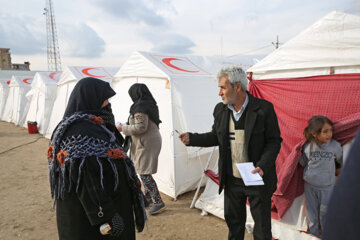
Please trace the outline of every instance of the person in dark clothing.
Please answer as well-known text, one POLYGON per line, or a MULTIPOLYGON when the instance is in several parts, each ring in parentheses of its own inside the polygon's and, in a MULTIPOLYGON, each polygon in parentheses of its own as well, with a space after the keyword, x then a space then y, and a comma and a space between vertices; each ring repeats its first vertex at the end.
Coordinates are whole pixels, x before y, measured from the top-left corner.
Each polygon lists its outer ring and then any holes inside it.
POLYGON ((56 215, 59 240, 108 239, 128 240, 135 239, 135 227, 141 232, 147 219, 144 207, 144 197, 141 191, 141 185, 132 162, 124 152, 121 146, 121 138, 117 138, 114 134, 115 124, 108 99, 116 94, 107 82, 94 78, 84 78, 77 83, 71 94, 63 119, 53 132, 48 150, 48 158, 51 192, 56 208, 56 215), (100 232, 102 226, 109 227, 110 231, 100 232))
POLYGON ((344 166, 337 182, 336 183, 331 196, 325 217, 325 222, 322 237, 323 240, 348 240, 359 239, 360 233, 360 182, 359 180, 360 164, 359 158, 360 154, 360 130, 359 130, 350 150, 349 154, 345 161, 344 166))
POLYGON ((201 134, 195 133, 183 133, 178 136, 186 146, 199 146, 204 147, 219 146, 219 158, 218 162, 219 176, 219 195, 225 187, 224 206, 225 219, 229 230, 228 239, 233 240, 244 239, 246 215, 246 200, 249 199, 250 209, 255 222, 253 235, 255 240, 272 240, 271 225, 271 197, 276 188, 277 181, 275 161, 280 150, 281 142, 280 132, 276 115, 272 104, 265 100, 256 98, 246 91, 248 82, 245 72, 239 67, 228 67, 220 70, 217 76, 220 90, 219 94, 223 102, 216 105, 213 113, 214 123, 210 132, 201 134), (252 173, 259 173, 266 185, 260 186, 245 186, 235 163, 253 162, 255 167, 252 173))

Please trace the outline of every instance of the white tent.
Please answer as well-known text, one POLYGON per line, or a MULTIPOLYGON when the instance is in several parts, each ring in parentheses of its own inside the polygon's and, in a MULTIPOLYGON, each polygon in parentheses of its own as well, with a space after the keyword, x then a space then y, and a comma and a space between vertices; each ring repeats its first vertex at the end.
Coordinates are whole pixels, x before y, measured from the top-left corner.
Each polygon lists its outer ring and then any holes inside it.
MULTIPOLYGON (((277 80, 324 75, 351 73, 360 73, 360 17, 339 12, 331 12, 304 31, 256 64, 247 71, 253 81, 260 80, 277 80)), ((301 231, 306 231, 307 227, 305 217, 304 194, 295 199, 281 220, 272 220, 272 229, 273 237, 280 240, 295 239, 303 240, 312 239, 318 239, 301 231)), ((195 207, 196 207, 219 217, 224 218, 224 199, 223 193, 218 196, 218 186, 208 178, 204 192, 196 202, 195 207)), ((247 223, 252 224, 253 222, 248 206, 247 209, 247 223)), ((344 145, 344 159, 345 159, 351 144, 344 145)), ((212 170, 217 173, 217 166, 212 170)))
POLYGON ((28 76, 12 76, 9 86, 9 91, 4 110, 2 117, 2 120, 16 124, 22 126, 23 124, 22 120, 27 113, 26 105, 28 100, 25 95, 31 88, 31 83, 33 78, 28 76))
POLYGON ((10 83, 10 77, 8 78, 0 78, 0 120, 5 106, 8 95, 9 90, 9 86, 8 86, 10 83))
POLYGON ((12 76, 34 76, 37 71, 29 71, 13 70, 0 70, 0 78, 3 79, 8 79, 10 80, 12 76))
POLYGON ((285 78, 303 77, 333 74, 354 73, 360 73, 360 16, 333 11, 319 20, 304 31, 256 64, 247 71, 252 73, 253 80, 285 78))
POLYGON ((36 72, 34 71, 29 71, 9 70, 0 70, 0 115, 0 119, 3 120, 2 117, 7 99, 8 95, 9 86, 12 76, 34 76, 36 72), (8 84, 3 84, 6 83, 8 84))
MULTIPOLYGON (((247 71, 252 80, 277 80, 293 78, 318 76, 325 75, 336 75, 360 73, 360 16, 334 11, 328 14, 319 20, 275 51, 250 68, 247 71)), ((351 144, 349 143, 343 146, 345 158, 348 153, 351 144)), ((350 89, 344 89, 345 91, 350 89)))
POLYGON ((60 78, 61 72, 39 72, 35 74, 35 75, 33 80, 31 84, 31 89, 26 95, 28 99, 29 108, 23 124, 24 127, 27 127, 27 121, 37 122, 39 133, 44 134, 47 129, 53 105, 55 100, 57 84, 60 78))
POLYGON ((133 83, 145 83, 152 93, 158 104, 162 122, 159 126, 162 138, 162 147, 159 158, 158 171, 154 176, 161 192, 175 198, 180 194, 196 188, 205 164, 212 149, 202 148, 186 148, 178 138, 179 132, 191 131, 196 132, 206 132, 211 130, 213 119, 212 113, 215 106, 221 100, 218 96, 218 87, 214 75, 222 65, 235 64, 220 57, 178 56, 173 56, 142 52, 135 52, 126 61, 115 76, 112 83, 114 89, 118 94, 111 99, 113 112, 117 121, 126 122, 129 115, 129 111, 132 101, 128 94, 128 90, 133 83))
POLYGON ((57 85, 56 96, 52 110, 49 124, 47 129, 45 133, 44 132, 45 137, 50 138, 53 131, 57 125, 61 120, 65 111, 70 95, 73 89, 77 82, 83 78, 90 77, 94 77, 105 81, 110 82, 118 69, 111 68, 97 67, 88 67, 68 66, 62 73, 59 80, 57 85))

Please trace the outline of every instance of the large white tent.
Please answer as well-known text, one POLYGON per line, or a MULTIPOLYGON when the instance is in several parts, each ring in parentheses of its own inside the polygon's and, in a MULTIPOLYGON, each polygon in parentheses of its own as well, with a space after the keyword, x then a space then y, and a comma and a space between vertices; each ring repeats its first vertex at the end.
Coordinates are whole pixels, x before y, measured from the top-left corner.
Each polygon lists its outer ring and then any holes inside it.
POLYGON ((73 89, 77 82, 83 78, 90 77, 94 77, 105 81, 110 82, 118 69, 112 68, 96 67, 72 66, 68 66, 62 73, 59 80, 57 84, 56 97, 52 110, 48 127, 45 133, 44 132, 45 137, 50 138, 53 131, 57 125, 61 120, 65 111, 70 95, 73 89))
MULTIPOLYGON (((310 80, 314 76, 340 76, 338 79, 338 87, 348 92, 348 98, 350 94, 359 90, 353 86, 341 86, 341 76, 360 73, 360 16, 345 13, 337 11, 333 11, 326 15, 275 51, 247 70, 247 72, 253 82, 265 80, 269 81, 296 80, 300 78, 306 77, 310 80)), ((359 102, 354 99, 339 99, 339 102, 349 105, 349 109, 354 108, 354 103, 359 102)), ((343 146, 345 158, 348 153, 351 143, 349 143, 343 146)), ((355 79, 349 79, 344 81, 352 81, 358 84, 360 79, 356 76, 355 79)), ((331 110, 333 106, 327 107, 331 110)), ((319 94, 318 92, 313 94, 319 94)))
POLYGON ((31 88, 31 84, 33 77, 25 76, 12 76, 9 86, 9 91, 2 117, 2 120, 16 124, 22 126, 23 123, 22 120, 27 113, 28 108, 26 108, 28 100, 25 95, 31 88))
POLYGON ((9 90, 9 86, 8 86, 10 83, 10 77, 8 78, 0 78, 0 120, 5 106, 9 90))
POLYGON ((215 106, 221 100, 218 96, 218 87, 214 75, 222 65, 235 64, 227 59, 219 57, 181 56, 173 56, 143 52, 135 52, 127 59, 113 79, 112 85, 117 94, 111 100, 113 112, 117 121, 126 122, 129 115, 129 111, 132 101, 128 94, 129 87, 135 83, 145 83, 152 93, 158 104, 162 122, 159 127, 162 137, 162 147, 159 158, 158 171, 154 176, 161 192, 175 198, 182 193, 195 189, 200 177, 212 149, 192 147, 185 147, 178 138, 179 132, 210 132, 213 121, 212 111, 215 106))
POLYGON ((57 84, 60 78, 61 72, 39 72, 35 74, 35 75, 33 80, 31 84, 31 89, 26 95, 29 100, 28 103, 29 107, 23 126, 26 127, 28 121, 37 122, 39 133, 44 134, 47 129, 53 105, 55 100, 57 84))
MULTIPOLYGON (((360 17, 339 12, 331 12, 294 38, 289 41, 249 69, 248 74, 252 81, 266 81, 266 84, 273 86, 271 82, 278 81, 279 90, 282 87, 281 82, 292 80, 297 81, 299 78, 306 77, 310 78, 306 81, 313 80, 309 77, 318 76, 338 75, 347 74, 360 73, 360 17)), ((272 219, 272 229, 273 237, 280 240, 295 239, 303 240, 312 239, 319 239, 303 232, 307 230, 307 226, 305 216, 304 195, 299 195, 293 202, 291 206, 280 220, 272 219)), ((224 194, 218 195, 218 185, 214 183, 211 179, 208 178, 204 192, 196 202, 195 207, 215 215, 224 219, 224 194)), ((344 159, 346 159, 350 144, 344 145, 344 159)), ((253 222, 249 209, 247 208, 248 217, 247 222, 252 225, 253 222)), ((276 90, 272 89, 271 93, 277 98, 283 98, 276 90)), ((346 103, 350 105, 359 101, 356 99, 352 99, 346 103)), ((212 170, 217 173, 216 165, 212 170)), ((293 88, 292 92, 293 94, 297 91, 293 88)), ((358 83, 355 91, 358 91, 358 83)), ((290 127, 291 122, 287 122, 290 127)), ((293 96, 287 96, 291 99, 293 96)), ((329 106, 330 110, 333 106, 329 106)))
POLYGON ((257 80, 266 79, 293 78, 333 74, 356 73, 360 73, 360 16, 334 11, 325 16, 275 51, 250 68, 247 72, 252 72, 252 79, 257 80))

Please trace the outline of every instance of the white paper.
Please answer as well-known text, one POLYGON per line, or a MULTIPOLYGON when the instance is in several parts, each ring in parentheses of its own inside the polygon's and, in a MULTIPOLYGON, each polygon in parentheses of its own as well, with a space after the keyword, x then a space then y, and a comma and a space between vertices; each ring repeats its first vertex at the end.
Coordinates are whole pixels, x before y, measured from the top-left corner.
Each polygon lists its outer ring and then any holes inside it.
POLYGON ((264 185, 264 184, 262 177, 258 174, 260 173, 251 173, 252 170, 255 169, 254 164, 251 162, 247 162, 245 163, 236 163, 236 165, 244 182, 245 185, 247 186, 251 186, 264 185))

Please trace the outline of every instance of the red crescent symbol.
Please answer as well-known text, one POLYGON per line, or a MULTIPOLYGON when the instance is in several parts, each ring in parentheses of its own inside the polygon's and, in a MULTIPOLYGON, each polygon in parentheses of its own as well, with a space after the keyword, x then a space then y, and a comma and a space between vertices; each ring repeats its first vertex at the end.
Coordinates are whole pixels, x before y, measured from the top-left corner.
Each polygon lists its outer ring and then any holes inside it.
POLYGON ((57 72, 53 72, 49 74, 49 77, 55 81, 57 80, 53 77, 57 74, 57 72))
POLYGON ((23 82, 27 84, 32 84, 28 82, 28 80, 32 80, 32 78, 25 78, 27 79, 23 79, 23 82))
POLYGON ((96 69, 94 68, 86 68, 81 71, 86 75, 91 76, 89 77, 101 78, 106 76, 99 76, 93 75, 89 73, 89 70, 96 69))
POLYGON ((10 81, 5 82, 9 85, 10 83, 10 81))
POLYGON ((177 70, 187 72, 193 73, 198 72, 200 71, 191 71, 180 68, 172 64, 171 61, 176 60, 183 61, 182 59, 174 58, 165 58, 161 60, 163 61, 161 62, 163 62, 167 65, 177 70))

